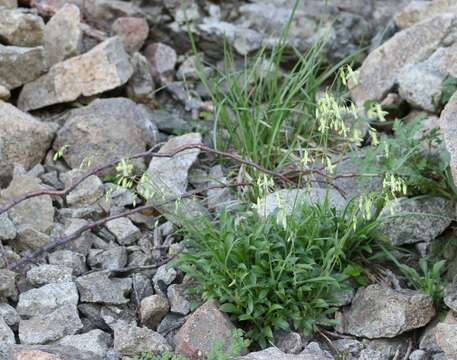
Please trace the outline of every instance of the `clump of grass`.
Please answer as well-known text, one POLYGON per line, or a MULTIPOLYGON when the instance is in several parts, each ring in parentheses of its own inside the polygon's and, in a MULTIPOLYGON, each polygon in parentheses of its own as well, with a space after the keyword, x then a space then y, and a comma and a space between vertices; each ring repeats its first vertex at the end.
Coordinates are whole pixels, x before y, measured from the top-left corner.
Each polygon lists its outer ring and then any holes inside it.
POLYGON ((220 302, 222 310, 231 314, 232 318, 247 331, 247 337, 264 347, 272 340, 274 331, 295 329, 309 334, 317 322, 331 324, 329 317, 340 304, 334 291, 345 287, 344 283, 354 277, 360 277, 360 272, 354 270, 360 268, 367 256, 377 251, 376 217, 366 221, 357 203, 351 201, 343 212, 339 212, 329 207, 328 201, 313 205, 302 203, 291 216, 278 212, 265 219, 259 217, 257 213, 247 208, 239 208, 232 211, 222 211, 216 220, 203 220, 199 225, 187 223, 182 230, 189 250, 178 257, 176 264, 199 284, 197 290, 204 299, 215 298, 220 302))

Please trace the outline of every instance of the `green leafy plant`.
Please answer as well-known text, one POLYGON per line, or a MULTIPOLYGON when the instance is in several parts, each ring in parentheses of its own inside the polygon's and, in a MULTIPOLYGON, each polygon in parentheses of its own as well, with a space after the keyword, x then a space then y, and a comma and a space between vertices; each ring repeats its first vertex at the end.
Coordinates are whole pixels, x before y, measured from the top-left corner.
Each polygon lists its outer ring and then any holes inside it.
POLYGON ((345 287, 346 282, 354 277, 360 282, 361 275, 356 265, 361 264, 369 256, 377 251, 376 218, 365 220, 359 206, 352 200, 341 213, 331 208, 327 202, 311 205, 303 202, 291 216, 279 211, 266 218, 260 218, 255 210, 244 208, 222 211, 216 220, 202 219, 198 223, 186 223, 182 231, 189 251, 180 254, 175 264, 198 283, 196 290, 204 299, 216 298, 221 305, 221 309, 231 315, 247 332, 247 337, 265 347, 273 337, 273 331, 295 329, 308 333, 312 332, 315 323, 333 324, 325 315, 332 315, 339 303, 334 291, 345 287))
POLYGON ((171 352, 165 352, 159 355, 155 355, 151 353, 144 353, 141 355, 133 358, 132 360, 188 360, 188 358, 179 354, 171 352))

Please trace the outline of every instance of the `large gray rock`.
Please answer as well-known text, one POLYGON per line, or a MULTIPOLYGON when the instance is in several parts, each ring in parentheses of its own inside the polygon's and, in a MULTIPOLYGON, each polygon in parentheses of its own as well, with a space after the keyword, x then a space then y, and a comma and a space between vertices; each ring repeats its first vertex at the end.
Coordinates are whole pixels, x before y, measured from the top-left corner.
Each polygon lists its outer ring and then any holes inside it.
POLYGON ((74 334, 83 327, 83 325, 79 317, 77 309, 75 305, 66 304, 58 308, 50 314, 36 316, 28 320, 21 320, 19 324, 19 338, 22 344, 43 344, 58 340, 65 336, 74 334))
POLYGON ((211 300, 203 304, 193 313, 192 313, 176 335, 174 339, 176 347, 175 351, 180 354, 192 359, 205 358, 208 354, 216 341, 223 341, 223 352, 229 348, 231 340, 230 334, 236 329, 229 319, 227 315, 221 312, 216 301, 211 300))
POLYGON ((359 289, 354 299, 350 308, 344 311, 341 326, 344 332, 352 335, 371 339, 382 338, 393 338, 407 331, 425 326, 432 319, 435 314, 432 298, 420 292, 411 290, 401 290, 399 291, 377 285, 371 285, 367 287, 359 289))
POLYGON ((88 259, 89 264, 92 268, 105 269, 110 270, 119 269, 125 267, 128 261, 128 256, 126 248, 122 246, 116 246, 106 250, 96 249, 90 249, 88 259))
POLYGON ((85 256, 79 253, 68 250, 58 250, 48 255, 48 260, 51 265, 63 266, 68 267, 72 269, 74 275, 79 275, 87 271, 86 261, 85 256))
POLYGON ((407 28, 436 15, 444 13, 450 13, 457 14, 457 3, 453 0, 435 0, 431 1, 419 0, 413 0, 395 15, 395 23, 399 29, 403 29, 407 28))
POLYGON ((285 189, 279 190, 267 195, 259 201, 257 205, 256 204, 258 215, 265 217, 273 213, 276 209, 280 209, 284 211, 288 214, 292 214, 294 211, 298 211, 300 207, 303 203, 313 204, 322 203, 327 198, 330 206, 340 210, 344 208, 346 204, 345 199, 336 190, 319 188, 313 188, 309 189, 285 189))
POLYGON ((44 23, 43 19, 39 16, 30 12, 25 9, 9 9, 0 7, 0 40, 10 45, 30 47, 42 45, 43 39, 44 23))
POLYGON ((156 329, 161 320, 166 316, 170 309, 170 306, 166 296, 159 294, 155 295, 152 295, 145 298, 141 301, 140 308, 140 313, 141 323, 148 327, 152 329, 156 329))
POLYGON ((117 36, 104 41, 85 54, 64 61, 54 65, 47 74, 30 83, 25 85, 18 99, 18 107, 26 111, 37 109, 56 104, 74 101, 83 96, 90 96, 114 89, 126 83, 134 72, 130 64, 128 56, 123 47, 121 40, 117 36))
POLYGON ((136 242, 140 238, 141 234, 140 229, 133 224, 128 218, 120 218, 109 221, 105 225, 109 232, 113 234, 120 245, 129 245, 136 242))
POLYGON ((60 283, 52 283, 37 289, 32 289, 22 293, 19 296, 19 301, 17 307, 17 311, 21 317, 29 317, 48 314, 54 311, 61 306, 67 304, 77 306, 79 298, 76 286, 73 282, 62 282, 60 283))
POLYGON ((6 46, 0 45, 0 85, 9 90, 14 89, 26 83, 33 81, 45 73, 48 67, 46 61, 44 48, 41 46, 29 48, 13 46, 6 46))
POLYGON ((10 104, 0 101, 0 183, 4 185, 6 181, 10 180, 13 172, 14 163, 19 163, 27 169, 40 162, 45 156, 47 150, 48 150, 54 135, 54 128, 47 124, 41 122, 29 115, 22 112, 10 104))
MULTIPOLYGON (((143 113, 135 103, 128 99, 122 98, 96 100, 89 105, 72 111, 64 126, 59 130, 54 145, 54 149, 58 149, 65 145, 69 145, 63 156, 67 164, 74 168, 79 168, 84 159, 92 159, 92 165, 104 164, 117 158, 123 158, 133 154, 142 152, 155 143, 155 132, 143 113)), ((130 162, 138 167, 144 169, 144 159, 130 162)))
MULTIPOLYGON (((73 347, 60 345, 16 345, 11 348, 10 357, 4 360, 14 359, 15 360, 103 360, 103 358, 91 352, 80 351, 73 347)), ((0 359, 4 359, 0 355, 0 359)))
POLYGON ((28 282, 34 286, 40 286, 52 283, 64 283, 72 281, 72 268, 64 266, 56 265, 44 264, 37 266, 33 267, 28 271, 26 275, 28 282))
POLYGON ((14 334, 10 327, 8 326, 2 317, 0 317, 0 344, 14 344, 16 343, 14 334))
POLYGON ((123 322, 120 322, 113 325, 114 329, 114 349, 119 352, 120 355, 132 357, 147 352, 157 355, 172 350, 166 339, 158 333, 144 327, 139 327, 134 324, 127 324, 123 322))
POLYGON ((96 329, 83 334, 70 335, 61 339, 56 343, 62 346, 67 346, 72 347, 84 352, 88 352, 99 356, 103 358, 112 344, 112 340, 111 336, 107 333, 98 329, 96 329))
POLYGON ((328 357, 323 354, 317 354, 305 349, 302 353, 298 354, 288 354, 283 352, 275 347, 271 347, 264 350, 250 353, 244 356, 236 357, 235 356, 234 360, 330 360, 334 358, 328 357))
POLYGON ((457 92, 451 98, 445 107, 441 114, 440 119, 440 124, 441 130, 443 134, 445 143, 448 151, 450 155, 450 166, 455 183, 457 184, 457 123, 456 119, 457 115, 457 92))
POLYGON ((77 278, 76 281, 80 295, 81 302, 98 303, 112 304, 115 305, 125 304, 129 302, 129 299, 125 296, 130 293, 132 286, 132 282, 131 278, 110 278, 110 271, 100 271, 98 272, 94 272, 77 278))
POLYGON ((0 303, 0 317, 4 320, 7 325, 12 326, 16 325, 19 321, 19 316, 16 310, 12 306, 7 303, 0 303))
POLYGON ((58 11, 50 20, 46 25, 44 32, 44 45, 46 52, 47 61, 50 66, 74 56, 78 55, 81 53, 83 45, 83 33, 80 24, 80 9, 75 5, 71 4, 67 4, 58 11))
POLYGON ((435 335, 436 342, 440 350, 444 352, 448 359, 453 359, 457 357, 457 319, 453 313, 449 312, 444 320, 440 321, 436 326, 435 335))
MULTIPOLYGON (((68 206, 73 207, 82 207, 94 204, 104 195, 104 187, 102 182, 99 177, 93 175, 88 177, 83 181, 79 185, 67 194, 66 199, 68 206)), ((70 186, 76 181, 83 172, 78 169, 75 169, 66 173, 61 177, 66 187, 70 186)))
POLYGON ((429 198, 415 198, 414 199, 402 198, 395 200, 386 206, 381 215, 386 217, 378 229, 395 245, 411 244, 421 242, 425 242, 429 243, 442 233, 451 223, 454 216, 454 209, 455 205, 450 201, 439 197, 429 198))
POLYGON ((425 60, 439 47, 449 45, 446 38, 457 28, 457 16, 452 14, 441 14, 411 27, 398 33, 370 54, 363 63, 359 71, 357 83, 352 86, 351 93, 353 98, 358 105, 362 105, 367 100, 375 100, 380 101, 394 86, 397 83, 398 77, 402 72, 404 67, 410 64, 415 64, 425 60))

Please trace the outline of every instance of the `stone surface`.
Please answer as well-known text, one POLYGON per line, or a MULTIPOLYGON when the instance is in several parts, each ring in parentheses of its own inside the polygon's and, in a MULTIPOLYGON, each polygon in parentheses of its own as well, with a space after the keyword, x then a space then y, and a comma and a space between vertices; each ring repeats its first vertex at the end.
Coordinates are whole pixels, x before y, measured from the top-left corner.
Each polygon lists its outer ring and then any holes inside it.
POLYGON ((69 347, 60 345, 20 345, 12 347, 12 360, 103 360, 101 357, 93 353, 80 351, 73 347, 69 347))
POLYGON ((74 101, 83 96, 90 96, 114 89, 126 83, 134 71, 130 64, 128 56, 123 47, 121 40, 117 36, 104 41, 85 54, 72 58, 54 65, 47 74, 30 83, 26 84, 20 94, 18 101, 18 107, 26 111, 37 109, 56 104, 74 101))
POLYGON ((22 293, 19 296, 19 301, 17 306, 17 310, 20 316, 24 318, 36 316, 44 316, 51 313, 63 305, 71 305, 76 306, 79 300, 78 291, 75 284, 72 282, 63 282, 59 283, 52 283, 41 287, 37 289, 32 289, 22 293))
POLYGON ((19 324, 19 338, 22 344, 42 344, 58 340, 65 336, 74 334, 83 327, 76 306, 67 304, 60 307, 51 313, 46 315, 40 315, 27 320, 21 320, 19 324))
POLYGON ((152 76, 151 65, 144 56, 137 52, 132 55, 131 62, 134 69, 134 72, 127 85, 127 94, 129 98, 138 103, 141 103, 153 107, 155 102, 155 84, 152 76))
POLYGON ((10 45, 28 47, 32 47, 42 45, 43 41, 44 22, 42 18, 24 9, 9 9, 0 7, 0 41, 10 45))
POLYGON ((68 250, 58 250, 48 255, 48 260, 51 265, 65 266, 72 269, 74 275, 79 275, 87 271, 86 260, 84 255, 68 250))
POLYGON ((1 317, 0 318, 0 344, 14 344, 16 343, 14 334, 10 327, 6 324, 5 320, 1 317))
POLYGON ((172 284, 167 288, 167 293, 171 308, 170 307, 171 312, 183 315, 187 315, 191 309, 191 304, 189 300, 185 297, 185 290, 189 287, 185 284, 172 284))
POLYGON ((136 242, 140 238, 141 234, 140 229, 135 226, 128 218, 118 218, 110 221, 105 224, 106 228, 113 234, 120 245, 129 245, 136 242))
POLYGON ((60 345, 72 347, 84 352, 95 354, 103 358, 111 345, 112 345, 112 340, 111 335, 103 331, 96 329, 83 334, 74 335, 70 335, 63 338, 56 343, 60 345))
POLYGON ((453 0, 435 0, 431 1, 417 0, 412 0, 408 4, 395 15, 395 22, 399 29, 403 29, 407 28, 427 19, 442 13, 457 13, 457 3, 453 0))
POLYGON ((14 89, 19 87, 38 78, 47 71, 47 66, 44 48, 41 46, 29 48, 13 46, 4 46, 0 44, 0 85, 8 90, 14 89))
POLYGON ((116 246, 104 251, 99 249, 90 249, 88 260, 89 264, 92 268, 105 269, 110 270, 123 268, 127 265, 128 257, 127 251, 125 247, 120 246, 116 246))
POLYGON ((14 296, 16 293, 16 273, 12 271, 5 269, 0 269, 0 297, 7 297, 14 296))
POLYGON ((429 242, 433 240, 438 236, 451 224, 454 213, 454 204, 446 199, 436 197, 412 199, 400 198, 392 202, 385 207, 382 213, 386 218, 378 229, 395 245, 411 244, 421 242, 429 242), (401 216, 407 212, 409 216, 401 216))
POLYGON ((145 298, 141 301, 140 308, 140 313, 141 323, 146 326, 152 329, 156 329, 160 322, 169 311, 170 307, 169 303, 167 299, 164 295, 152 295, 145 298))
POLYGON ((304 348, 304 343, 300 334, 296 332, 289 331, 289 332, 284 331, 280 331, 274 334, 274 338, 275 346, 281 351, 285 353, 298 354, 304 348))
POLYGON ((398 77, 406 65, 418 63, 424 60, 439 47, 445 44, 446 37, 453 31, 457 25, 457 16, 450 14, 442 14, 420 23, 398 33, 370 54, 365 60, 359 70, 357 83, 352 87, 351 92, 353 98, 358 105, 362 105, 367 100, 376 100, 380 101, 395 85, 398 77))
POLYGON ((432 319, 435 314, 431 297, 417 291, 409 290, 404 290, 398 291, 378 285, 371 285, 367 287, 359 289, 350 308, 345 311, 343 315, 342 326, 344 332, 352 335, 371 339, 382 338, 392 338, 412 329, 423 327, 432 319))
POLYGON ((133 324, 126 324, 121 322, 114 325, 114 349, 119 352, 123 356, 128 356, 132 357, 147 352, 157 355, 172 350, 166 339, 158 333, 144 327, 138 327, 133 324))
POLYGON ((447 149, 450 155, 450 166, 455 183, 457 184, 457 121, 455 121, 457 114, 457 92, 451 98, 445 107, 441 114, 439 123, 444 139, 447 149))
POLYGON ((0 100, 5 101, 9 100, 9 99, 11 96, 10 90, 3 85, 0 85, 0 100))
POLYGON ((64 266, 44 264, 45 265, 41 265, 33 267, 27 272, 26 276, 28 281, 34 286, 40 286, 52 283, 64 283, 72 281, 72 268, 64 266))
POLYGON ((327 196, 330 206, 340 210, 344 208, 346 203, 345 199, 335 190, 329 189, 328 190, 319 188, 311 188, 309 191, 305 189, 287 189, 279 190, 266 196, 260 200, 256 206, 260 216, 269 216, 277 209, 282 209, 288 214, 292 214, 295 209, 299 209, 300 205, 304 202, 308 202, 309 204, 322 203, 327 196))
MULTIPOLYGON (((73 207, 82 207, 94 204, 104 195, 104 187, 102 182, 99 177, 93 175, 88 177, 83 181, 74 189, 67 194, 66 199, 68 206, 73 207)), ((78 178, 83 172, 75 169, 65 174, 64 183, 66 187, 71 186, 78 178)))
POLYGON ((10 9, 18 8, 17 7, 17 0, 0 0, 0 6, 10 9))
POLYGON ((177 271, 172 267, 166 264, 159 267, 154 275, 152 279, 155 291, 159 293, 161 292, 166 294, 166 290, 169 285, 174 282, 177 276, 177 271))
POLYGON ((444 352, 448 359, 453 359, 457 357, 457 341, 456 343, 457 335, 457 319, 453 313, 449 312, 444 320, 439 322, 436 327, 435 336, 436 342, 440 350, 444 352))
POLYGON ((81 302, 115 304, 125 304, 129 302, 129 299, 125 296, 130 293, 132 286, 132 280, 129 278, 110 278, 110 271, 99 271, 84 275, 76 279, 76 283, 79 291, 81 302))
POLYGON ((170 76, 173 72, 175 68, 177 60, 177 55, 175 50, 169 46, 165 44, 161 43, 155 43, 146 47, 144 55, 151 64, 153 75, 159 79, 164 82, 168 82, 170 80, 170 76))
POLYGON ((44 45, 46 52, 47 61, 50 66, 63 61, 71 57, 79 55, 81 53, 83 45, 83 33, 80 24, 80 9, 75 5, 71 4, 67 4, 57 11, 57 12, 46 25, 44 32, 44 45))
POLYGON ((455 276, 452 282, 451 282, 446 286, 444 294, 444 301, 447 306, 453 311, 457 311, 457 276, 455 276))
POLYGON ((147 22, 144 18, 136 17, 120 17, 113 23, 112 28, 112 35, 116 35, 120 37, 123 43, 125 49, 128 53, 132 54, 139 50, 143 47, 144 43, 148 36, 149 32, 149 27, 147 22))
MULTIPOLYGON (((62 158, 71 168, 79 168, 84 159, 90 159, 92 165, 99 164, 105 164, 110 161, 144 151, 155 143, 155 132, 148 121, 135 103, 128 99, 121 98, 95 100, 88 106, 72 111, 64 126, 58 132, 54 145, 54 149, 59 150, 62 146, 69 145, 62 158)), ((141 169, 144 168, 144 159, 130 162, 141 169)))
POLYGON ((7 325, 12 326, 16 325, 19 321, 19 316, 16 310, 10 305, 6 303, 0 303, 0 317, 4 320, 7 325))
POLYGON ((217 301, 211 300, 199 307, 196 311, 192 313, 176 335, 174 340, 176 345, 175 351, 191 359, 198 359, 206 357, 216 341, 223 341, 223 349, 227 349, 230 345, 230 333, 236 329, 230 321, 227 315, 223 313, 218 309, 217 301))
POLYGON ((325 355, 312 353, 307 350, 299 354, 289 354, 285 353, 275 347, 271 347, 264 350, 250 353, 244 356, 236 357, 232 359, 237 360, 330 360, 325 355))
POLYGON ((10 219, 7 213, 3 213, 5 214, 0 215, 0 240, 12 240, 16 237, 17 233, 16 228, 14 224, 10 219))

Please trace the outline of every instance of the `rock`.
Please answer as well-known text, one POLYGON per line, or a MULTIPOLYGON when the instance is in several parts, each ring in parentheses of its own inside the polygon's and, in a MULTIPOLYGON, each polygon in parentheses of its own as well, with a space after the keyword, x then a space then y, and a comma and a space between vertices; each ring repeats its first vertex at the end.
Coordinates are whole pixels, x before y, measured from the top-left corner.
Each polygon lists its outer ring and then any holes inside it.
POLYGON ((396 14, 394 19, 396 24, 399 29, 404 29, 412 26, 424 20, 434 16, 438 14, 447 13, 457 13, 457 4, 452 0, 436 0, 432 1, 414 0, 409 3, 409 4, 396 14))
MULTIPOLYGON (((58 151, 62 146, 69 145, 63 156, 66 163, 74 169, 79 168, 83 161, 91 160, 91 165, 104 164, 114 160, 145 151, 147 147, 155 144, 155 132, 137 105, 129 99, 124 98, 97 99, 88 106, 74 110, 70 114, 65 124, 58 132, 53 148, 58 151)), ((144 169, 144 159, 130 162, 140 169, 144 169)))
POLYGON ((377 49, 370 53, 363 63, 359 71, 357 83, 352 87, 351 92, 352 97, 360 107, 367 100, 375 100, 380 101, 395 85, 398 77, 401 73, 406 65, 418 63, 424 60, 439 47, 446 43, 446 37, 454 31, 456 24, 456 16, 451 14, 442 14, 420 23, 398 33, 377 49))
POLYGON ((10 180, 13 172, 14 163, 19 163, 27 169, 40 162, 44 158, 54 136, 54 128, 47 124, 41 122, 29 115, 20 111, 10 104, 0 101, 0 152, 2 156, 0 159, 0 184, 5 184, 6 181, 10 180), (14 122, 15 126, 10 126, 14 122))
POLYGON ((19 321, 19 316, 17 312, 13 307, 6 303, 0 303, 0 318, 3 319, 8 326, 12 326, 16 325, 19 321))
POLYGON ((395 245, 411 244, 421 242, 425 242, 429 243, 442 233, 451 223, 454 215, 454 203, 440 197, 413 199, 401 198, 395 200, 387 205, 383 210, 382 215, 387 217, 382 223, 379 229, 395 245), (402 216, 405 212, 407 216, 402 216))
POLYGON ((350 308, 344 312, 343 317, 342 326, 344 332, 352 335, 371 339, 380 338, 392 338, 407 331, 425 326, 431 320, 435 314, 431 297, 417 291, 409 290, 402 290, 398 291, 388 288, 384 288, 379 285, 371 285, 367 287, 359 289, 350 308))
POLYGON ((318 358, 321 359, 326 359, 331 360, 335 359, 333 357, 328 351, 321 349, 319 343, 315 342, 310 342, 306 347, 300 354, 303 355, 313 356, 318 358))
POLYGON ((440 350, 444 352, 448 359, 453 359, 457 357, 457 345, 456 341, 457 337, 457 319, 453 313, 449 312, 444 320, 439 322, 436 327, 435 336, 436 342, 440 350))
POLYGON ((275 346, 281 351, 285 353, 294 354, 298 354, 303 350, 304 344, 302 339, 299 333, 290 331, 289 332, 283 331, 277 331, 274 335, 275 346))
POLYGON ((183 132, 189 131, 191 128, 190 124, 183 119, 177 115, 168 112, 163 110, 156 110, 150 111, 148 113, 152 122, 155 124, 160 131, 169 134, 178 135, 183 132))
POLYGON ((442 352, 436 341, 436 334, 437 326, 440 322, 439 318, 435 318, 432 322, 428 324, 420 336, 418 345, 419 349, 424 350, 430 353, 435 353, 442 352))
POLYGON ((172 349, 165 338, 158 333, 144 327, 138 327, 134 324, 127 325, 127 324, 121 322, 116 324, 114 327, 114 349, 119 352, 123 356, 128 356, 132 357, 141 354, 145 352, 149 352, 155 355, 162 354, 160 353, 171 351, 172 349))
POLYGON ((187 320, 175 336, 176 352, 191 359, 205 358, 208 354, 216 341, 223 341, 223 346, 222 351, 226 351, 230 345, 231 338, 230 334, 236 329, 230 321, 227 315, 223 313, 219 310, 217 302, 213 300, 209 300, 198 308, 195 312, 191 314, 187 320))
POLYGON ((10 99, 11 94, 9 90, 9 89, 2 85, 0 85, 0 100, 2 101, 6 101, 10 99))
POLYGON ((80 276, 76 281, 80 295, 81 302, 115 304, 125 304, 129 302, 129 299, 125 296, 130 293, 132 286, 132 280, 129 278, 117 279, 119 278, 110 278, 110 271, 97 271, 99 272, 94 272, 87 275, 80 276))
POLYGON ((46 25, 44 32, 44 45, 46 52, 48 65, 52 66, 67 59, 78 55, 82 52, 83 44, 83 33, 80 24, 80 10, 76 5, 70 4, 66 4, 54 15, 46 25))
POLYGON ((53 312, 63 305, 70 305, 77 306, 79 297, 76 285, 72 282, 63 282, 59 283, 52 283, 41 287, 37 289, 32 289, 22 293, 19 296, 19 301, 17 306, 17 310, 20 316, 23 317, 44 316, 53 312))
POLYGON ((457 184, 457 122, 455 121, 455 117, 457 113, 457 92, 451 98, 445 107, 441 114, 439 122, 446 146, 448 151, 450 155, 450 166, 455 183, 457 184))
POLYGON ((110 232, 112 234, 116 237, 116 239, 120 245, 130 245, 136 242, 140 238, 141 234, 140 229, 135 226, 128 218, 119 218, 114 220, 109 221, 104 225, 110 232))
POLYGON ((4 46, 0 44, 0 85, 8 91, 8 94, 1 96, 4 97, 8 97, 9 90, 11 90, 21 86, 26 83, 33 81, 46 72, 47 67, 44 48, 40 46, 31 48, 11 46, 4 46))
MULTIPOLYGON (((91 205, 97 202, 104 194, 104 188, 103 183, 100 178, 92 174, 83 181, 74 189, 67 194, 66 199, 68 206, 73 207, 82 207, 91 205)), ((78 181, 79 176, 81 176, 83 172, 75 169, 65 174, 63 180, 66 187, 71 186, 74 182, 78 181)))
MULTIPOLYGON (((52 204, 52 200, 50 196, 46 195, 29 199, 15 206, 8 211, 8 215, 15 225, 17 230, 17 239, 13 245, 21 249, 30 249, 34 250, 49 242, 45 236, 41 242, 36 235, 48 233, 51 229, 54 223, 54 214, 55 210, 52 204)), ((0 191, 0 202, 9 202, 14 198, 28 192, 44 189, 39 180, 35 178, 27 176, 14 177, 8 188, 0 191)))
POLYGON ((6 324, 5 320, 1 317, 0 318, 0 344, 14 344, 16 343, 14 334, 10 327, 6 324))
POLYGON ((91 249, 88 257, 89 265, 93 268, 111 270, 123 268, 127 265, 128 257, 127 251, 125 247, 120 246, 116 246, 105 251, 97 249, 91 249))
POLYGON ((28 320, 21 320, 19 324, 19 338, 22 344, 42 344, 58 340, 65 336, 74 334, 83 327, 75 305, 66 304, 58 308, 50 314, 36 316, 28 320))
POLYGON ((32 47, 42 45, 43 42, 44 22, 42 18, 25 9, 9 9, 0 7, 0 38, 2 42, 11 45, 27 47, 32 47))
POLYGON ((12 353, 11 355, 13 360, 104 360, 93 353, 80 351, 73 347, 62 346, 60 345, 43 345, 39 346, 35 345, 32 346, 28 345, 17 345, 12 348, 12 353))
POLYGON ((453 281, 448 284, 445 289, 444 294, 444 302, 451 310, 456 311, 457 311, 457 274, 453 279, 453 281))
POLYGON ((51 265, 55 265, 68 267, 73 270, 73 275, 79 275, 87 271, 86 262, 84 255, 68 250, 58 250, 48 255, 48 260, 51 265))
POLYGON ((177 271, 173 268, 171 267, 167 264, 166 264, 159 267, 154 275, 152 281, 153 279, 154 289, 159 293, 161 292, 165 294, 169 285, 174 282, 177 276, 177 271))
POLYGON ((127 85, 127 93, 129 98, 138 103, 141 103, 153 107, 155 102, 155 85, 151 71, 151 65, 144 56, 137 52, 132 55, 131 62, 134 69, 134 72, 127 85))
POLYGON ((169 286, 167 290, 168 299, 169 299, 171 307, 171 311, 178 314, 187 315, 191 310, 191 304, 188 300, 185 295, 185 291, 188 287, 187 284, 174 284, 169 286))
POLYGON ((15 295, 16 293, 16 273, 6 269, 0 269, 0 298, 3 297, 10 297, 15 295))
POLYGON ((144 43, 147 38, 149 34, 149 27, 147 22, 144 18, 136 17, 120 17, 113 23, 111 31, 113 36, 118 35, 121 39, 125 49, 128 53, 132 54, 138 51, 143 47, 144 43))
MULTIPOLYGON (((236 203, 236 199, 229 188, 220 188, 218 189, 211 189, 207 191, 207 196, 208 208, 213 209, 220 210, 232 204, 236 203)), ((209 174, 209 186, 226 185, 228 184, 227 178, 224 175, 222 167, 223 166, 217 165, 211 168, 209 174)))
POLYGON ((416 350, 412 352, 409 357, 409 360, 428 360, 429 358, 428 354, 425 351, 421 350, 416 350))
POLYGON ((364 348, 364 347, 363 343, 357 340, 353 339, 341 339, 334 341, 334 343, 335 348, 338 352, 338 353, 342 354, 348 358, 348 360, 355 360, 359 358, 360 354, 360 353, 364 348))
POLYGON ((18 8, 17 7, 17 0, 0 0, 0 6, 3 7, 10 9, 18 8))
POLYGON ((164 295, 152 295, 145 298, 141 301, 140 308, 140 315, 141 323, 148 327, 155 330, 160 322, 168 312, 170 310, 170 306, 167 299, 164 295))
POLYGON ((329 358, 322 355, 316 354, 311 353, 306 350, 302 353, 296 355, 290 354, 285 353, 275 347, 271 347, 264 350, 250 353, 244 356, 235 357, 233 360, 329 360, 329 358))
POLYGON ((9 218, 7 213, 3 213, 0 217, 0 241, 3 240, 12 240, 16 237, 17 233, 16 228, 14 224, 9 218))
POLYGON ((74 335, 70 335, 63 338, 58 341, 57 344, 74 348, 80 351, 87 352, 98 355, 103 358, 111 345, 112 345, 112 340, 111 336, 107 333, 100 330, 96 329, 83 334, 74 335))
POLYGON ((155 43, 146 47, 145 52, 145 56, 150 63, 151 63, 153 75, 162 82, 166 83, 171 81, 174 70, 176 65, 177 59, 177 55, 175 50, 169 46, 162 43, 155 43))
POLYGON ((316 188, 311 188, 309 191, 305 189, 283 189, 267 195, 258 202, 257 209, 259 216, 265 217, 270 215, 278 208, 283 210, 288 214, 292 214, 295 208, 299 208, 300 204, 306 201, 310 204, 322 203, 327 195, 328 201, 330 206, 335 208, 338 210, 342 210, 346 205, 346 201, 336 190, 316 188))
POLYGON ((130 64, 128 56, 123 47, 121 40, 117 36, 106 40, 85 54, 61 62, 54 65, 47 74, 30 83, 26 84, 20 94, 18 101, 19 108, 26 111, 33 110, 56 104, 74 101, 83 96, 90 96, 114 89, 126 83, 134 72, 130 64))

